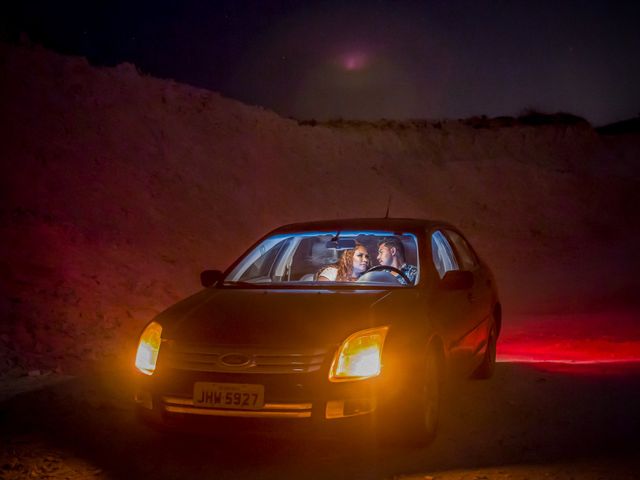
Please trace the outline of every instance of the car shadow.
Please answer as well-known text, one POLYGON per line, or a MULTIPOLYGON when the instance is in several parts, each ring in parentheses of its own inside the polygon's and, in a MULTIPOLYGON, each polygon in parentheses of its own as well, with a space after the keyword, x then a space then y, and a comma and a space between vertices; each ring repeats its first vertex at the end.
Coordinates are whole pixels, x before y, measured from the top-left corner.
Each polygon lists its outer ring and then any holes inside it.
POLYGON ((320 478, 387 478, 403 474, 524 463, 547 463, 637 451, 640 444, 637 433, 640 427, 640 367, 590 370, 575 365, 556 372, 533 365, 500 363, 492 380, 449 382, 445 390, 441 423, 437 438, 426 448, 411 448, 396 446, 377 447, 357 432, 347 438, 319 439, 297 436, 290 438, 277 433, 267 436, 235 434, 210 437, 160 432, 140 423, 136 417, 131 400, 132 384, 128 375, 112 372, 80 377, 16 396, 0 404, 0 437, 5 441, 13 438, 34 439, 82 458, 114 478, 130 478, 142 475, 157 478, 320 478))

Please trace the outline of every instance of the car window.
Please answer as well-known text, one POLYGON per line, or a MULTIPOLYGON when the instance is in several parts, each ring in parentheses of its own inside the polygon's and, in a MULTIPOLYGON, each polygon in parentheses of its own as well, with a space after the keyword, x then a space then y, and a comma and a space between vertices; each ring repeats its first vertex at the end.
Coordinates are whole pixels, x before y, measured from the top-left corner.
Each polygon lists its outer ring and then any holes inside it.
POLYGON ((439 230, 432 233, 431 239, 432 257, 434 265, 440 277, 443 278, 446 272, 452 270, 459 270, 459 265, 452 248, 449 242, 443 233, 439 230))
POLYGON ((267 238, 242 258, 227 276, 224 283, 231 285, 235 282, 262 284, 299 284, 303 286, 322 283, 323 287, 333 284, 343 285, 355 282, 359 285, 376 285, 380 284, 403 287, 412 286, 419 282, 418 241, 415 234, 381 231, 359 231, 324 232, 308 232, 277 234, 267 238))
POLYGON ((464 270, 471 271, 475 269, 477 265, 477 260, 474 253, 464 238, 456 232, 451 230, 446 230, 446 234, 453 244, 456 253, 460 262, 461 269, 464 270))
POLYGON ((276 265, 276 260, 288 242, 288 240, 284 239, 272 245, 267 244, 261 245, 257 252, 256 258, 242 274, 239 278, 239 281, 246 281, 262 279, 270 277, 272 271, 276 265))

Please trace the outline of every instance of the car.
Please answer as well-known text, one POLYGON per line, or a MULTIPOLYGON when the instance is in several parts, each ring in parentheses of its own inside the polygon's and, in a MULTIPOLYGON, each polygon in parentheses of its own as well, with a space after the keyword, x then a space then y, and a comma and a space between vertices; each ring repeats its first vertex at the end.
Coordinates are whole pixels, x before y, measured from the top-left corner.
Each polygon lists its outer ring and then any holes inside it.
POLYGON ((485 378, 492 376, 496 358, 496 343, 501 330, 502 310, 493 274, 459 230, 448 223, 417 219, 345 219, 292 224, 278 228, 261 238, 225 271, 206 270, 200 275, 203 289, 156 316, 141 332, 135 359, 137 410, 144 421, 167 428, 194 429, 220 433, 256 428, 274 431, 287 428, 316 432, 363 432, 362 428, 372 429, 375 436, 419 444, 432 440, 437 428, 443 381, 451 375, 485 378))

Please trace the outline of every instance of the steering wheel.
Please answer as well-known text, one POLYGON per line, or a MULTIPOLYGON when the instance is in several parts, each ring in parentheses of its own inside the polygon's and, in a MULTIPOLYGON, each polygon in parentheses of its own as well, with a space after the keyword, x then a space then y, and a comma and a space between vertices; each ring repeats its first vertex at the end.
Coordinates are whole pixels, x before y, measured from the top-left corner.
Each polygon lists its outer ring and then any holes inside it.
POLYGON ((401 270, 397 268, 392 266, 382 265, 377 265, 370 268, 364 272, 361 276, 366 274, 370 272, 379 271, 387 271, 395 273, 403 279, 406 283, 406 285, 412 285, 412 283, 408 277, 401 270))

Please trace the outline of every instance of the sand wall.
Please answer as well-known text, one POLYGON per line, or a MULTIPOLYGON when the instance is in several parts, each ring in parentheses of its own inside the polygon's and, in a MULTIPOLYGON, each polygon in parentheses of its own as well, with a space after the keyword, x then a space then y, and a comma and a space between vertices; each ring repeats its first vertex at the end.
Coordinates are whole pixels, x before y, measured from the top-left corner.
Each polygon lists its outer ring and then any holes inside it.
POLYGON ((16 365, 60 365, 102 356, 121 347, 123 338, 131 338, 154 314, 178 298, 199 289, 198 272, 205 268, 223 268, 259 236, 279 224, 322 218, 383 216, 391 194, 391 216, 442 218, 459 226, 496 271, 506 314, 520 312, 581 311, 635 303, 638 229, 640 137, 602 137, 587 124, 527 126, 504 126, 457 121, 352 123, 309 125, 193 87, 142 75, 130 64, 107 69, 90 66, 84 59, 65 57, 39 48, 0 45, 0 121, 1 143, 0 267, 3 294, 0 303, 0 371, 16 365))

